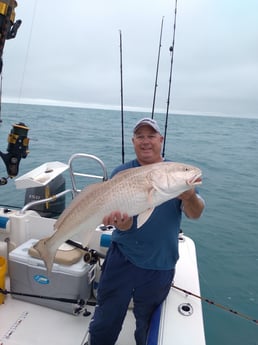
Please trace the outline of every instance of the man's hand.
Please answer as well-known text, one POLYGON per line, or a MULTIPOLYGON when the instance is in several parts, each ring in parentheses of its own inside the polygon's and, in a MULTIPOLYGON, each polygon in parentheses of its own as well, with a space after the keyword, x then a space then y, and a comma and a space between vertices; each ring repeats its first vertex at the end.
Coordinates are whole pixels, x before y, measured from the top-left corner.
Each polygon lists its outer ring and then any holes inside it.
POLYGON ((194 197, 196 193, 194 189, 189 189, 191 190, 188 190, 179 195, 178 198, 182 200, 182 201, 187 200, 188 200, 194 197))
POLYGON ((191 189, 189 190, 184 192, 177 197, 182 200, 183 205, 183 209, 186 216, 193 219, 196 219, 200 217, 204 208, 204 203, 202 198, 198 197, 198 196, 195 191, 195 189, 191 189))
POLYGON ((118 229, 124 231, 122 230, 126 230, 130 229, 133 223, 133 218, 128 216, 126 213, 121 214, 121 212, 117 211, 115 211, 110 214, 104 217, 103 220, 103 224, 107 226, 108 225, 112 225, 116 227, 118 229))

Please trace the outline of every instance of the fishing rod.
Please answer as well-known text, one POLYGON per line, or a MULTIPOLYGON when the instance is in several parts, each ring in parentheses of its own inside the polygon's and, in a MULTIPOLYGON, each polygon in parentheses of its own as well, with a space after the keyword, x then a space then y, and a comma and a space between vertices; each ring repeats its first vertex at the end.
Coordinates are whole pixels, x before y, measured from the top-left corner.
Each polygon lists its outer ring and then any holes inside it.
POLYGON ((38 298, 46 300, 56 301, 58 302, 74 304, 76 305, 76 309, 74 310, 74 314, 77 315, 81 312, 84 311, 83 316, 89 316, 90 314, 86 307, 85 309, 85 304, 89 304, 82 299, 71 299, 67 298, 53 297, 41 295, 28 294, 26 293, 14 292, 0 288, 0 294, 3 293, 1 294, 7 295, 7 294, 19 296, 34 298, 38 298))
POLYGON ((156 74, 155 81, 154 90, 153 101, 152 110, 152 114, 151 118, 153 119, 154 115, 155 104, 156 98, 156 93, 158 84, 157 83, 158 79, 159 65, 160 57, 162 37, 163 28, 164 16, 162 18, 160 33, 159 45, 158 54, 156 70, 156 74))
POLYGON ((164 142, 163 146, 162 157, 166 156, 165 155, 165 148, 167 132, 168 120, 168 115, 170 102, 171 84, 172 80, 173 64, 174 56, 175 38, 176 28, 177 10, 177 0, 175 0, 174 18, 173 33, 172 44, 169 50, 171 54, 170 67, 169 83, 168 92, 167 102, 166 115, 165 125, 164 136, 164 142))
MULTIPOLYGON (((3 160, 6 167, 8 177, 0 177, 0 186, 7 184, 9 178, 12 178, 18 175, 19 169, 19 165, 21 158, 26 158, 29 152, 28 148, 29 140, 27 136, 29 128, 22 122, 13 125, 7 140, 8 142, 7 153, 0 152, 0 156, 3 160)), ((2 108, 2 80, 3 58, 3 54, 6 40, 13 39, 15 38, 18 30, 23 21, 19 20, 15 20, 15 9, 18 5, 16 0, 2 0, 0 3, 0 79, 0 122, 2 122, 1 114, 2 108)))
POLYGON ((16 20, 18 21, 14 22, 15 18, 15 9, 18 5, 16 1, 14 0, 6 0, 0 2, 0 75, 1 79, 0 84, 0 124, 2 121, 1 115, 2 113, 2 80, 3 58, 3 53, 6 40, 12 39, 16 37, 17 32, 22 22, 21 20, 16 20))
POLYGON ((26 297, 38 298, 43 299, 57 301, 66 303, 77 304, 80 306, 84 306, 85 305, 85 301, 82 299, 72 299, 66 298, 54 297, 39 295, 29 294, 25 293, 15 292, 0 288, 0 293, 4 294, 5 295, 9 294, 14 295, 26 297))
POLYGON ((125 156, 124 149, 124 120, 123 103, 123 72, 122 55, 122 33, 120 29, 119 33, 120 39, 120 79, 121 97, 121 126, 122 134, 121 132, 122 138, 122 163, 124 163, 124 154, 125 156))
POLYGON ((185 293, 186 295, 190 295, 199 299, 207 303, 215 306, 226 311, 245 319, 249 321, 251 321, 257 324, 258 324, 258 319, 255 319, 249 316, 239 312, 227 307, 213 301, 204 297, 198 295, 189 291, 176 286, 173 284, 172 283, 172 287, 180 291, 185 293))
POLYGON ((16 20, 18 21, 14 22, 15 18, 15 9, 17 6, 17 2, 14 0, 4 0, 6 1, 1 1, 0 6, 0 74, 2 73, 3 63, 2 57, 6 39, 11 39, 15 38, 18 30, 21 24, 21 20, 16 20))

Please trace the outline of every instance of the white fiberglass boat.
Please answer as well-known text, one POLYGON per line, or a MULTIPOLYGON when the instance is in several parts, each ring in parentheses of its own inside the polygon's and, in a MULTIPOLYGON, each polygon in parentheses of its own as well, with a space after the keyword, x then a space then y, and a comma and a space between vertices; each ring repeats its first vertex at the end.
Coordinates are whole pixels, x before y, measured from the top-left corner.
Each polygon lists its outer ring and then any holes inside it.
MULTIPOLYGON (((73 243, 63 245, 58 252, 52 273, 48 278, 43 261, 35 257, 31 248, 37 239, 51 235, 56 218, 46 217, 37 209, 43 205, 47 213, 51 212, 51 207, 68 193, 75 195, 79 192, 76 188, 76 176, 107 179, 105 165, 96 157, 85 154, 74 154, 67 164, 56 162, 48 162, 15 180, 17 188, 23 188, 29 193, 31 201, 20 210, 0 208, 0 256, 5 259, 7 264, 6 275, 0 275, 0 303, 0 345, 41 345, 62 343, 62 345, 87 345, 88 327, 94 307, 96 293, 100 272, 100 264, 109 245, 112 228, 99 226, 93 233, 87 250, 81 249, 79 243, 83 243, 83 238, 75 238, 73 243), (101 167, 103 174, 100 175, 74 172, 72 163, 76 159, 94 159, 101 167), (59 181, 65 169, 70 171, 72 189, 64 189, 55 194, 49 194, 49 186, 55 189, 55 181, 59 181), (47 198, 37 197, 38 190, 43 190, 47 198)), ((196 295, 200 294, 197 262, 194 242, 182 233, 179 238, 179 246, 180 258, 177 264, 174 284, 166 300, 153 317, 149 334, 148 345, 169 345, 173 344, 182 345, 205 345, 205 340, 201 300, 181 290, 190 291, 196 295)), ((117 345, 132 345, 134 341, 134 316, 130 305, 117 345)))
MULTIPOLYGON (((96 157, 88 154, 74 154, 67 164, 56 162, 48 162, 16 179, 16 188, 25 190, 25 206, 19 210, 0 206, 0 345, 55 345, 60 343, 64 345, 87 345, 88 327, 94 307, 100 273, 100 266, 109 245, 113 228, 100 226, 96 229, 92 229, 92 235, 86 249, 82 245, 83 235, 73 238, 59 248, 51 274, 47 275, 43 261, 36 257, 31 246, 39 239, 50 236, 53 232, 53 226, 59 215, 66 207, 66 195, 70 194, 73 198, 80 192, 76 186, 76 178, 108 179, 104 163, 96 157), (75 172, 72 164, 75 159, 89 159, 101 166, 102 174, 75 172), (67 169, 70 173, 72 189, 66 189, 64 173, 67 169)), ((198 271, 194 241, 181 233, 179 239, 179 248, 180 258, 177 264, 174 283, 166 300, 154 314, 150 327, 147 345, 205 345, 205 341, 201 301, 192 295, 200 295, 198 271), (191 290, 192 294, 186 293, 191 290)), ((27 157, 29 140, 26 136, 29 128, 23 123, 15 124, 8 137, 7 154, 0 151, 0 155, 6 166, 8 177, 0 179, 0 185, 6 184, 9 177, 17 177, 20 159, 27 157)), ((0 34, 1 38, 0 57, 0 75, 2 71, 2 56, 5 39, 14 38, 21 23, 20 19, 14 22, 16 1, 2 0, 0 4, 0 34)), ((117 342, 120 345, 132 345, 134 341, 134 333, 135 323, 131 305, 130 305, 122 331, 117 342)), ((173 53, 171 54, 171 74, 172 70, 173 53)))

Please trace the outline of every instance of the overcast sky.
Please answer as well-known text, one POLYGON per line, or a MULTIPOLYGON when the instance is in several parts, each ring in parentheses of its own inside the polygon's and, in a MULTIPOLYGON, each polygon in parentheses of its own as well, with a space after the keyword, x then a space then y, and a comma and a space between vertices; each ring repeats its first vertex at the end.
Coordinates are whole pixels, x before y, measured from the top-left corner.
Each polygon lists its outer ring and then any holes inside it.
MULTIPOLYGON (((124 108, 143 108, 151 111, 152 105, 162 17, 164 16, 164 22, 156 103, 156 110, 166 109, 171 55, 169 51, 172 41, 175 0, 73 0, 38 0, 18 1, 15 19, 22 19, 22 24, 15 39, 6 42, 3 60, 3 100, 23 102, 25 100, 47 104, 82 105, 112 107, 120 108, 120 63, 119 30, 122 32, 123 76, 124 108)), ((170 106, 170 112, 228 115, 235 116, 258 117, 258 24, 257 20, 258 0, 178 0, 177 22, 170 106)))

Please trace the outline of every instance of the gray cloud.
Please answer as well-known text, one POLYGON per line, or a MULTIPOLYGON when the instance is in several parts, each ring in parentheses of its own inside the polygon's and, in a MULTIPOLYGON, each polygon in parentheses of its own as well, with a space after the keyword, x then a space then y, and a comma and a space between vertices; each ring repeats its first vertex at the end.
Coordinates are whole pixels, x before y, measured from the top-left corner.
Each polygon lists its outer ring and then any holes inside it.
MULTIPOLYGON (((123 46, 124 104, 129 107, 142 107, 151 110, 161 21, 164 15, 164 23, 156 106, 161 109, 166 109, 170 60, 169 48, 172 41, 174 3, 169 0, 153 1, 148 0, 124 2, 119 0, 91 2, 87 0, 76 0, 71 7, 71 1, 33 1, 27 2, 19 2, 16 13, 23 23, 15 40, 6 42, 4 57, 3 86, 3 100, 18 99, 49 100, 61 102, 72 102, 85 104, 112 105, 120 105, 120 90, 119 30, 122 30, 123 46)), ((258 50, 257 46, 258 30, 256 23, 256 16, 258 5, 254 0, 248 0, 241 4, 231 0, 208 1, 199 0, 192 2, 178 2, 178 11, 171 100, 171 112, 214 113, 232 115, 258 116, 258 104, 255 92, 258 88, 258 50)))

